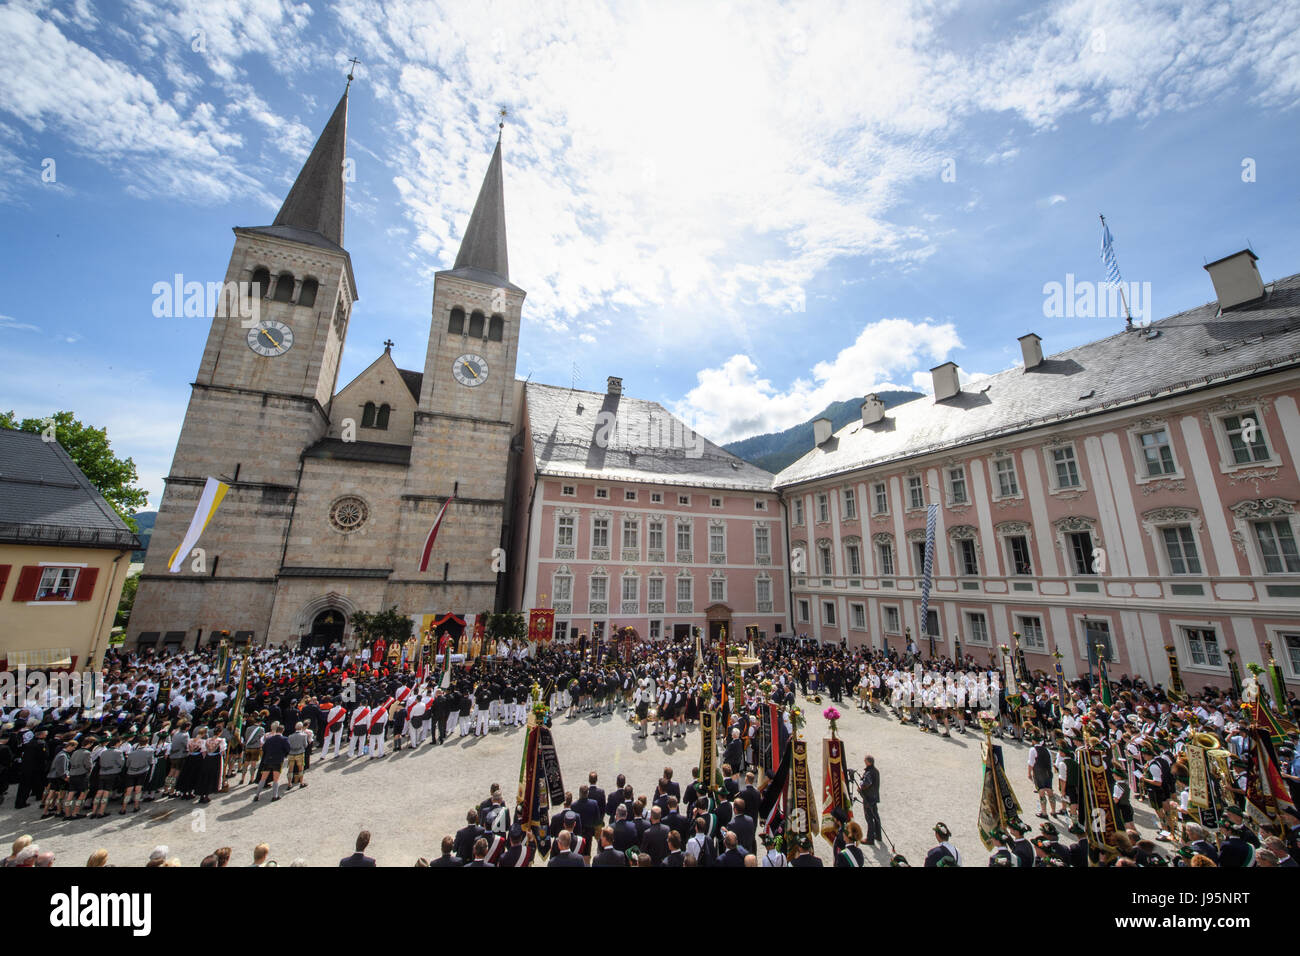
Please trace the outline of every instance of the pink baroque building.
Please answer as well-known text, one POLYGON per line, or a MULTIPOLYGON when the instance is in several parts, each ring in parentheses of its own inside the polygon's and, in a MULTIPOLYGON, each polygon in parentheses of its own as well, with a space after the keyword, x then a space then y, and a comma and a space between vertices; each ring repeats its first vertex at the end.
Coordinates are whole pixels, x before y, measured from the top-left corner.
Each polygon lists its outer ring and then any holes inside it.
POLYGON ((944 654, 971 653, 980 661, 1018 630, 1030 667, 1050 672, 1058 652, 1067 677, 1089 672, 1100 644, 1112 675, 1130 674, 1167 683, 1171 674, 1166 648, 1172 646, 1187 686, 1228 685, 1231 654, 1241 668, 1264 659, 1269 644, 1289 683, 1300 683, 1300 486, 1296 464, 1300 446, 1300 275, 1264 284, 1249 249, 1207 266, 1217 301, 1046 358, 1036 333, 1020 338, 1024 364, 962 387, 953 362, 933 369, 934 394, 888 410, 869 394, 859 420, 833 434, 827 419, 815 424, 815 447, 776 477, 791 551, 793 631, 819 640, 901 648, 906 629, 944 654), (927 514, 938 504, 928 621, 919 619, 927 514))
POLYGON ((729 636, 753 624, 767 638, 788 632, 786 548, 778 497, 772 487, 773 476, 705 440, 659 404, 623 395, 621 378, 610 377, 606 394, 532 383, 517 383, 517 421, 523 423, 515 450, 520 457, 514 491, 511 551, 523 557, 522 567, 513 560, 511 607, 554 607, 557 637, 611 632, 630 624, 643 639, 686 638, 695 624, 715 639, 724 625, 729 636))

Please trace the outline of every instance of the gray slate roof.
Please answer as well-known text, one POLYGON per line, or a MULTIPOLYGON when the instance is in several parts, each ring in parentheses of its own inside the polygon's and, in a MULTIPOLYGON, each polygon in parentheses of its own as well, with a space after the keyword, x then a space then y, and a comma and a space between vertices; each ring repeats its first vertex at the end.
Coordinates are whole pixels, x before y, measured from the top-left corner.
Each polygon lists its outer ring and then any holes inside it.
POLYGON ((69 546, 138 549, 143 545, 93 486, 59 444, 43 441, 40 435, 0 427, 0 539, 28 543, 64 544, 69 546))
POLYGON ((1217 301, 1050 356, 1034 369, 1012 368, 966 386, 956 397, 936 403, 930 395, 891 408, 881 422, 864 427, 859 419, 836 432, 821 448, 813 449, 776 476, 775 485, 779 487, 921 455, 1035 427, 1046 426, 1183 391, 1212 386, 1228 378, 1295 364, 1300 358, 1300 274, 1275 281, 1264 299, 1220 313, 1217 301))
POLYGON ((498 140, 468 224, 452 271, 478 270, 504 282, 509 279, 503 188, 501 144, 498 140))
POLYGON ((658 403, 621 395, 611 395, 529 382, 526 386, 526 404, 538 472, 545 475, 640 482, 694 487, 770 491, 773 476, 700 437, 658 403), (614 418, 599 418, 601 411, 611 412, 614 418))
POLYGON ((345 92, 302 168, 271 227, 260 227, 253 230, 339 250, 343 247, 345 192, 343 169, 346 151, 348 97, 345 92), (293 231, 289 234, 277 232, 277 228, 293 231))

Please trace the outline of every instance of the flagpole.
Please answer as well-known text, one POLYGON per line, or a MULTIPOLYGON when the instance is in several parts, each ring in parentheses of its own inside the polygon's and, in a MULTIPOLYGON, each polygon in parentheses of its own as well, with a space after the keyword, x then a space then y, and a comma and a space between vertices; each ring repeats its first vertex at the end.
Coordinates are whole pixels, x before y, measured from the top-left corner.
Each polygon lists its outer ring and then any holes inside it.
MULTIPOLYGON (((1132 329, 1132 318, 1122 282, 1116 283, 1119 289, 1126 316, 1126 327, 1132 329)), ((1104 215, 1098 214, 1105 233, 1106 225, 1104 215)), ((1111 253, 1113 257, 1113 249, 1111 253)))

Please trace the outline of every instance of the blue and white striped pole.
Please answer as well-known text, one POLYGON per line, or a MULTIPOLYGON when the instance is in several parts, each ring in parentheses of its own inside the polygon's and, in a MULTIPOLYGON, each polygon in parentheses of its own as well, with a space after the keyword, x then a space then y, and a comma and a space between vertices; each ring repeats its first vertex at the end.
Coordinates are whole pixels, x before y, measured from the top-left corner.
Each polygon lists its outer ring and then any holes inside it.
POLYGON ((920 626, 929 636, 929 652, 932 660, 935 655, 934 635, 928 628, 929 599, 933 572, 936 526, 939 506, 935 503, 927 507, 926 538, 923 568, 923 577, 921 585, 920 626))

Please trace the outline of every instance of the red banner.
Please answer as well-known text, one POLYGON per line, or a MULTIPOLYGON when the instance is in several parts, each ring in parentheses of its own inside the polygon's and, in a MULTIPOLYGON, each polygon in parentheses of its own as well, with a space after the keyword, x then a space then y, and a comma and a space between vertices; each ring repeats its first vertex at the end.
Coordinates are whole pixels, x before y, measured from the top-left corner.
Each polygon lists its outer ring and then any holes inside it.
POLYGON ((824 739, 823 744, 824 781, 823 786, 823 806, 821 820, 821 834, 833 847, 838 827, 834 814, 837 809, 843 810, 850 820, 852 816, 848 803, 845 775, 843 742, 838 739, 824 739))
POLYGON ((536 642, 547 642, 551 640, 554 632, 555 609, 541 609, 535 608, 530 611, 529 628, 528 632, 530 640, 536 642))

